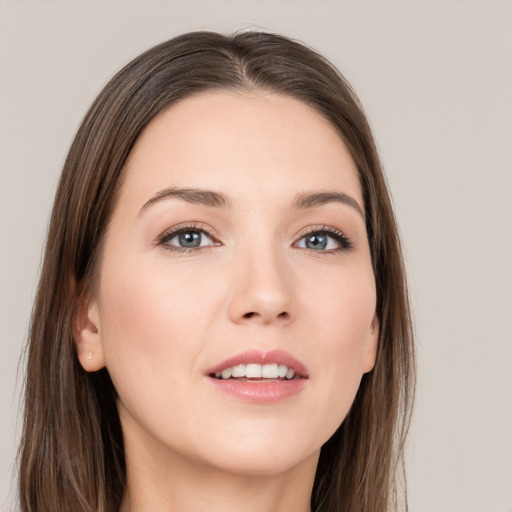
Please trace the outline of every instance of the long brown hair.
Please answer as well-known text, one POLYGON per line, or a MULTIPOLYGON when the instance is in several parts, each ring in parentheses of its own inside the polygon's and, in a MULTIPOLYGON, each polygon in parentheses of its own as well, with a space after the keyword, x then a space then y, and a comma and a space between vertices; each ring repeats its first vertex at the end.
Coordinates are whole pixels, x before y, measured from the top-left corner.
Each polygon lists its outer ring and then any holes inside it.
POLYGON ((209 32, 188 33, 152 48, 129 63, 106 86, 87 113, 70 148, 57 191, 47 238, 46 251, 31 323, 27 352, 24 424, 19 456, 19 487, 21 511, 84 511, 117 512, 125 489, 126 473, 122 432, 116 405, 116 392, 106 369, 86 374, 77 360, 73 331, 80 292, 93 286, 105 231, 122 179, 122 168, 134 144, 144 128, 162 110, 192 94, 212 89, 243 90, 260 89, 294 97, 313 107, 337 129, 357 165, 364 198, 368 234, 377 289, 377 313, 380 323, 380 337, 374 371, 364 375, 353 406, 344 422, 322 448, 311 500, 311 510, 326 512, 386 512, 398 507, 398 486, 405 436, 409 421, 414 375, 413 339, 403 262, 392 206, 371 130, 356 95, 341 74, 319 54, 299 43, 278 35, 248 32, 227 36, 209 32))

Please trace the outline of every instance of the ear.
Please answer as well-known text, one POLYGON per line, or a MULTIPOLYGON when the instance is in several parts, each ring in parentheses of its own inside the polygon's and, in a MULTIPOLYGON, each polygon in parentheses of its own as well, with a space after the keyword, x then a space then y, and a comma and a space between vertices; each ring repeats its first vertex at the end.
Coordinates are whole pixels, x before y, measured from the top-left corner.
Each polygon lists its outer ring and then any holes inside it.
POLYGON ((363 373, 368 373, 374 368, 376 357, 378 345, 379 333, 380 332, 379 325, 379 321, 376 315, 375 315, 370 326, 368 334, 365 345, 365 351, 363 363, 363 373))
POLYGON ((101 327, 99 311, 97 301, 89 299, 88 295, 81 295, 79 302, 75 322, 74 337, 79 361, 84 370, 88 372, 98 371, 105 366, 105 362, 101 332, 101 327))

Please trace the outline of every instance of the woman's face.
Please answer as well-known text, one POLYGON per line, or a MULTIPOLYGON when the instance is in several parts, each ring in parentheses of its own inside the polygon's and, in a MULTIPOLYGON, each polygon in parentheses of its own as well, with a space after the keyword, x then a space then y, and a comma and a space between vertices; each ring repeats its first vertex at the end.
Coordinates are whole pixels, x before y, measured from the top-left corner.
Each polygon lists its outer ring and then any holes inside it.
POLYGON ((373 368, 379 327, 375 317, 376 293, 365 226, 362 194, 355 165, 335 129, 319 114, 298 100, 267 93, 208 92, 183 100, 156 117, 140 136, 124 168, 124 181, 106 234, 96 295, 90 301, 78 347, 83 368, 93 371, 105 365, 119 394, 118 405, 125 438, 128 460, 182 460, 238 474, 275 474, 306 464, 315 465, 321 445, 333 434, 348 413, 363 374, 373 368))

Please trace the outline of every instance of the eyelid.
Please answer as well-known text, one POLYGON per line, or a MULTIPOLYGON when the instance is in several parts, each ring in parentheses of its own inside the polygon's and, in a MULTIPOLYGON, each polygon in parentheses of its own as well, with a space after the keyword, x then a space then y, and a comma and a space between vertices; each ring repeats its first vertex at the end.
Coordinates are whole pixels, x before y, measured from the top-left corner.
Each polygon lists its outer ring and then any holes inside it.
MULTIPOLYGON (((218 238, 215 236, 211 227, 203 223, 194 221, 181 223, 166 230, 157 237, 156 244, 165 248, 165 249, 180 252, 190 252, 199 251, 209 247, 222 245, 218 238), (166 244, 169 240, 182 233, 188 231, 197 231, 202 233, 208 237, 212 243, 208 245, 189 248, 166 244)), ((319 251, 305 248, 319 253, 333 253, 347 251, 353 248, 353 242, 340 230, 331 226, 325 225, 319 225, 317 226, 309 226, 301 231, 297 236, 295 241, 292 245, 296 248, 298 243, 308 235, 319 234, 326 235, 335 240, 339 246, 338 248, 319 251)))
POLYGON ((333 253, 343 251, 347 251, 353 248, 353 243, 349 237, 340 230, 331 226, 323 225, 318 226, 310 226, 302 230, 297 236, 296 240, 293 245, 296 246, 296 244, 306 236, 314 234, 323 234, 329 236, 335 240, 341 246, 336 249, 327 250, 321 251, 311 250, 318 253, 333 253))
POLYGON ((213 230, 208 225, 198 222, 185 222, 174 226, 166 230, 156 238, 156 244, 165 248, 165 249, 180 252, 185 252, 198 251, 208 247, 221 245, 221 244, 217 237, 213 234, 213 230), (167 244, 167 242, 176 236, 184 232, 188 232, 189 231, 195 231, 200 232, 208 237, 213 242, 211 245, 192 248, 182 247, 167 244))

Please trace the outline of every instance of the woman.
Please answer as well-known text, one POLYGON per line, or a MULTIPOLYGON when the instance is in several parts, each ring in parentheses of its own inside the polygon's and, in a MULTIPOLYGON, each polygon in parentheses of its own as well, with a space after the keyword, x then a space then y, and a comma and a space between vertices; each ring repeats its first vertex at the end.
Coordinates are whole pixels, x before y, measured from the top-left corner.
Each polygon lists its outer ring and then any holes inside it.
POLYGON ((22 510, 119 511, 202 510, 387 511, 398 507, 397 480, 409 415, 413 368, 413 345, 403 265, 392 208, 370 129, 355 95, 341 75, 316 52, 278 35, 245 32, 228 37, 213 33, 190 33, 159 45, 136 58, 110 81, 88 112, 69 151, 55 200, 29 341, 24 429, 20 455, 20 499, 22 510))

